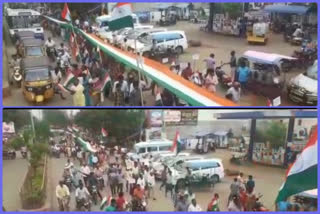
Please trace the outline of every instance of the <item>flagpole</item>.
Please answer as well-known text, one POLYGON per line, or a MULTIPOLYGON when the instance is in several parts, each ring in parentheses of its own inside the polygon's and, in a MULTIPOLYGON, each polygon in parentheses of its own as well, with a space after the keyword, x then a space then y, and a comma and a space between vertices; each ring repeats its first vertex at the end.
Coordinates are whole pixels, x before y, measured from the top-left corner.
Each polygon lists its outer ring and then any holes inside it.
POLYGON ((140 61, 143 61, 142 53, 138 53, 137 48, 137 38, 134 39, 135 43, 135 48, 137 59, 138 75, 139 80, 138 82, 138 86, 140 90, 141 102, 141 106, 144 106, 144 103, 142 89, 140 87, 141 76, 140 69, 140 62, 142 66, 143 63, 140 61))

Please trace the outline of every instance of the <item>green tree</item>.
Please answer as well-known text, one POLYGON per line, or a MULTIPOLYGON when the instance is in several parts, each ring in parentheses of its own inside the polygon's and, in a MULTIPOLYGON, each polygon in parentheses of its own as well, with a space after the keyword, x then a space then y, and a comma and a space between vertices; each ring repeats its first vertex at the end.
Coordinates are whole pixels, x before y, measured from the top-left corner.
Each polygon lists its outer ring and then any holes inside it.
POLYGON ((263 122, 259 124, 259 127, 256 132, 255 141, 258 142, 265 142, 269 141, 271 146, 273 149, 277 149, 281 146, 283 146, 286 140, 287 132, 287 124, 276 121, 263 121, 263 122))
POLYGON ((113 137, 120 141, 133 134, 139 131, 143 126, 145 119, 144 110, 81 110, 75 117, 74 121, 77 125, 86 129, 90 131, 93 135, 100 136, 101 134, 101 128, 105 128, 108 132, 110 137, 113 137))
POLYGON ((41 142, 47 142, 49 138, 50 134, 50 127, 48 121, 45 120, 39 121, 36 120, 34 126, 35 126, 35 130, 36 140, 40 141, 41 142))
POLYGON ((43 110, 44 120, 48 122, 51 125, 63 127, 67 127, 69 123, 69 120, 66 115, 62 110, 43 110))
POLYGON ((3 122, 14 122, 15 127, 16 131, 28 124, 30 124, 30 111, 23 109, 4 109, 3 112, 3 122))
POLYGON ((222 4, 222 6, 224 13, 228 13, 230 18, 234 19, 240 17, 242 15, 243 9, 243 4, 241 3, 226 3, 222 4))

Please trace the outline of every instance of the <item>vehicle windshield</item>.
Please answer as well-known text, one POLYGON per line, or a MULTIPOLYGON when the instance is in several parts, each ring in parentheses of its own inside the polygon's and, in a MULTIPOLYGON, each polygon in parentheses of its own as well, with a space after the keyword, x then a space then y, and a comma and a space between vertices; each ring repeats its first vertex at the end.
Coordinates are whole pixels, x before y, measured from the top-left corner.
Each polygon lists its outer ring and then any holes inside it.
POLYGON ((128 34, 129 35, 128 38, 130 39, 134 39, 138 38, 138 36, 142 33, 139 31, 131 30, 133 31, 129 31, 128 34))
POLYGON ((147 36, 139 37, 138 41, 139 39, 139 42, 146 44, 152 44, 152 36, 150 35, 145 35, 147 36))
POLYGON ((10 28, 10 29, 21 28, 25 28, 40 27, 40 25, 39 16, 10 16, 12 17, 8 17, 8 24, 10 28))
POLYGON ((47 68, 38 68, 40 69, 36 69, 28 70, 25 75, 25 81, 33 81, 48 80, 49 78, 49 69, 47 68))
POLYGON ((307 71, 304 75, 306 75, 306 76, 315 80, 318 80, 318 76, 317 78, 318 72, 317 64, 316 62, 313 66, 309 67, 307 71))
POLYGON ((27 47, 26 50, 26 56, 44 56, 43 52, 42 51, 41 47, 27 47))
POLYGON ((182 171, 186 171, 187 164, 185 163, 187 162, 180 161, 178 161, 177 164, 174 165, 174 169, 181 172, 182 171))

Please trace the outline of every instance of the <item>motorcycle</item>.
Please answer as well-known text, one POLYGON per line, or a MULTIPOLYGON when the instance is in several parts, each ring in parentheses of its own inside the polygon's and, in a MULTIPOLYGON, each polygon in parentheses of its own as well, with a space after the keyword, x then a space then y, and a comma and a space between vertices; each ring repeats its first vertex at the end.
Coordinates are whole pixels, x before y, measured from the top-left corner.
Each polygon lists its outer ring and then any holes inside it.
POLYGON ((130 211, 147 211, 147 204, 145 200, 146 199, 140 200, 133 199, 130 204, 127 205, 129 206, 127 206, 130 211))
POLYGON ((104 186, 104 181, 103 177, 97 177, 99 188, 101 191, 104 186))
POLYGON ((260 197, 261 199, 263 195, 260 194, 260 196, 259 194, 256 200, 256 202, 254 206, 253 211, 260 212, 258 211, 263 212, 271 211, 265 207, 262 203, 262 202, 259 201, 260 197))
POLYGON ((70 175, 69 175, 65 177, 64 180, 65 185, 67 185, 67 188, 68 186, 70 193, 72 190, 72 180, 70 175))
POLYGON ((98 202, 97 196, 98 198, 98 192, 96 184, 95 186, 94 184, 91 188, 92 192, 91 190, 92 199, 95 205, 97 205, 97 200, 98 202))
POLYGON ((61 201, 60 207, 60 211, 69 211, 70 210, 69 207, 69 202, 70 200, 68 196, 64 197, 61 201))
POLYGON ((27 152, 25 151, 21 151, 21 155, 25 160, 27 157, 27 152))
POLYGON ((77 210, 84 211, 91 211, 91 203, 89 199, 76 199, 76 204, 77 210))
POLYGON ((52 62, 55 62, 56 56, 56 51, 54 47, 49 47, 48 50, 48 56, 52 62))
POLYGON ((232 85, 232 78, 225 73, 226 72, 222 70, 222 67, 227 64, 225 63, 221 63, 221 65, 217 67, 216 68, 216 74, 218 78, 219 82, 220 83, 224 86, 228 88, 232 85))
POLYGON ((7 151, 3 151, 3 159, 7 159, 12 160, 16 158, 16 152, 14 150, 11 150, 7 151))
POLYGON ((19 89, 20 87, 21 89, 22 76, 20 72, 20 68, 16 68, 15 70, 14 68, 13 78, 19 89))

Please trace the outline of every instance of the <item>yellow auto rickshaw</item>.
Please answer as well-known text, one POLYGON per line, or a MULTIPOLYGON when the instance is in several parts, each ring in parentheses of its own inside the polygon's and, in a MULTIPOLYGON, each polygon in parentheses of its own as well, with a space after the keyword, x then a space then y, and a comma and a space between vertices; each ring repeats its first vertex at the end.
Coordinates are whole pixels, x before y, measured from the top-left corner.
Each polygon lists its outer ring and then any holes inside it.
POLYGON ((39 57, 47 55, 45 54, 44 41, 40 39, 29 39, 31 38, 22 40, 22 53, 23 57, 39 57))
POLYGON ((53 97, 54 95, 54 89, 53 84, 50 73, 49 64, 50 64, 49 60, 45 55, 40 57, 27 57, 22 60, 21 66, 23 77, 22 85, 23 89, 23 94, 27 100, 31 102, 40 103, 53 97))
POLYGON ((267 43, 269 35, 269 28, 267 23, 255 23, 252 21, 248 21, 247 30, 247 40, 249 44, 263 44, 265 45, 267 43))

